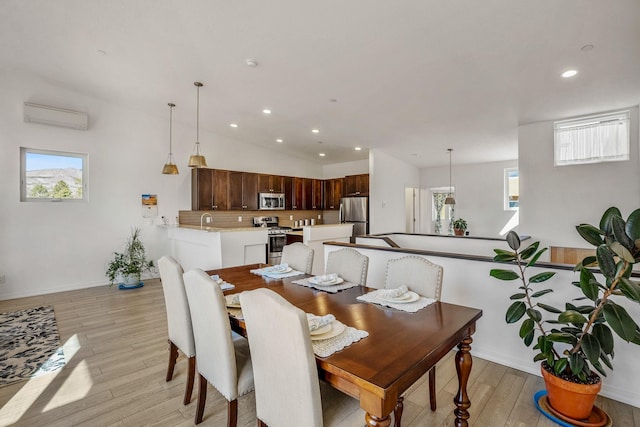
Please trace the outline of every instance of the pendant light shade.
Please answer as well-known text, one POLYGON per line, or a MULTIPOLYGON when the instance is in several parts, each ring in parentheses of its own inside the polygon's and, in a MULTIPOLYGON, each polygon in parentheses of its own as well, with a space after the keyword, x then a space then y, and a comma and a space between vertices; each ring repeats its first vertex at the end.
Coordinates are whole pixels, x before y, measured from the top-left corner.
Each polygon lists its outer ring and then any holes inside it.
POLYGON ((451 158, 453 149, 449 148, 448 150, 449 154, 449 178, 450 190, 448 195, 445 200, 445 205, 455 205, 456 203, 454 196, 453 198, 452 190, 452 186, 451 173, 452 169, 451 158))
POLYGON ((194 153, 190 156, 188 166, 196 168, 207 167, 206 158, 200 153, 199 132, 199 91, 203 84, 199 82, 194 82, 194 84, 197 88, 197 114, 196 129, 197 135, 194 149, 194 153))
POLYGON ((177 166, 173 161, 172 148, 172 111, 175 106, 176 105, 172 103, 167 103, 170 108, 170 116, 169 139, 169 152, 167 162, 163 167, 162 174, 176 175, 180 173, 177 166))

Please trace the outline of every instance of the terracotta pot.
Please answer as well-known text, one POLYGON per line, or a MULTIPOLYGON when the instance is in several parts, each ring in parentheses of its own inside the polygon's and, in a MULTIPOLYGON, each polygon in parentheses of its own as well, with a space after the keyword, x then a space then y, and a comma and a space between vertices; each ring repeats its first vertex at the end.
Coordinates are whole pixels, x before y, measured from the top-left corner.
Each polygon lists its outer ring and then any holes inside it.
POLYGON ((454 231, 455 235, 460 236, 464 235, 464 230, 462 229, 454 228, 454 231))
POLYGON ((552 374, 541 366, 541 370, 545 383, 548 395, 549 404, 556 410, 569 418, 577 420, 587 419, 591 413, 596 398, 602 386, 602 380, 596 384, 580 384, 567 381, 552 374))

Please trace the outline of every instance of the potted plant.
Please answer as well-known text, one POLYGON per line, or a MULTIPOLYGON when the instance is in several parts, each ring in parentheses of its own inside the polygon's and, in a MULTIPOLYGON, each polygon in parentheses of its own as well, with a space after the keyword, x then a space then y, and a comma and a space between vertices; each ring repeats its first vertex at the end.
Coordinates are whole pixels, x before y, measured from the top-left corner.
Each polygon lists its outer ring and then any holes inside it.
POLYGON ((131 286, 140 284, 140 277, 143 272, 151 270, 154 266, 153 261, 146 259, 146 253, 145 248, 140 238, 141 232, 139 228, 133 228, 125 246, 124 252, 114 252, 114 257, 109 263, 106 271, 106 275, 112 285, 117 280, 122 281, 125 286, 131 286))
POLYGON ((453 222, 453 226, 455 235, 462 236, 465 232, 468 226, 466 220, 462 219, 463 218, 458 218, 453 222))
POLYGON ((614 354, 613 331, 625 341, 640 345, 640 327, 623 307, 615 303, 612 299, 625 297, 634 302, 640 302, 640 285, 630 279, 633 265, 640 261, 640 209, 634 211, 625 222, 618 208, 612 207, 605 211, 598 227, 587 224, 576 225, 577 232, 589 243, 596 247, 596 255, 587 257, 576 265, 574 271, 579 272, 579 280, 571 283, 580 290, 582 296, 565 302, 565 306, 560 308, 542 303, 538 299, 554 289, 538 289, 539 284, 551 278, 555 272, 543 272, 533 275, 527 275, 526 268, 533 266, 547 248, 539 249, 539 242, 535 242, 521 251, 521 242, 516 232, 509 232, 506 239, 511 251, 495 249, 494 262, 515 262, 517 270, 492 269, 489 275, 502 280, 518 280, 520 284, 506 313, 506 323, 515 323, 524 318, 520 326, 519 335, 527 347, 535 342, 534 348, 537 352, 532 360, 542 362, 541 368, 547 389, 549 404, 557 411, 574 420, 586 419, 591 413, 594 402, 602 383, 601 378, 595 371, 606 377, 605 366, 613 370, 611 360, 614 354), (585 403, 579 403, 577 398, 590 395, 585 403), (578 389, 578 396, 565 393, 578 389), (600 280, 595 276, 599 272, 605 280, 600 280), (544 320, 543 311, 548 319, 544 320))

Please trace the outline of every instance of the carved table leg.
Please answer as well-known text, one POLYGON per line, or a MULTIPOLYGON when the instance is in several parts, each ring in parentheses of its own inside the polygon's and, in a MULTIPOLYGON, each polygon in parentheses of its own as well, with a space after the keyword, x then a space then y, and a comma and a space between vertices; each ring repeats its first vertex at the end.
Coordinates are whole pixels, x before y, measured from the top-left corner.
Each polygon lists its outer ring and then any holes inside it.
POLYGON ((405 397, 402 396, 398 397, 398 398, 396 406, 394 410, 394 427, 401 427, 401 420, 403 412, 403 402, 404 398, 405 397))
POLYGON ((391 423, 391 420, 389 416, 387 416, 383 418, 379 418, 368 413, 365 416, 366 425, 370 427, 389 427, 391 423))
POLYGON ((472 340, 471 336, 466 336, 458 345, 459 350, 456 354, 455 361, 459 384, 458 392, 454 398, 454 403, 456 407, 454 411, 455 416, 454 427, 468 427, 469 414, 468 409, 471 405, 470 401, 467 394, 467 384, 472 366, 472 358, 470 353, 472 340))

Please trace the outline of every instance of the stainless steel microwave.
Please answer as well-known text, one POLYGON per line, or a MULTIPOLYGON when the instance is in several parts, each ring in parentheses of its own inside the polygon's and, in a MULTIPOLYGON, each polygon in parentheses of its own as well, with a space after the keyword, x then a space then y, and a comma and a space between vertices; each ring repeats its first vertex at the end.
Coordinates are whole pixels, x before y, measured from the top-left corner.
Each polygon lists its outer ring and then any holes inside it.
POLYGON ((259 210, 285 210, 285 195, 282 193, 259 193, 259 210))

